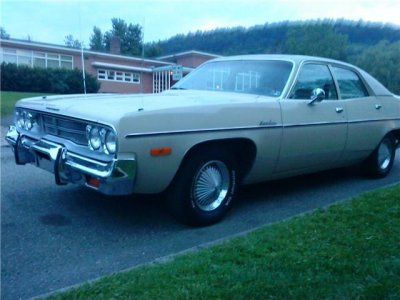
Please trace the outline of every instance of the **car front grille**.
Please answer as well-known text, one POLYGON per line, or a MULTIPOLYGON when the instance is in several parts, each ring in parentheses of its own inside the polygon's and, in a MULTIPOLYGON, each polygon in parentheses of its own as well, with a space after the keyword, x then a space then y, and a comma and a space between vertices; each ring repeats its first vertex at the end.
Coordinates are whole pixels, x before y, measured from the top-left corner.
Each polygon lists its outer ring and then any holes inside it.
POLYGON ((87 145, 88 143, 86 135, 86 127, 87 123, 80 121, 74 120, 52 115, 42 115, 43 125, 44 132, 48 134, 67 139, 77 144, 83 145, 87 145))

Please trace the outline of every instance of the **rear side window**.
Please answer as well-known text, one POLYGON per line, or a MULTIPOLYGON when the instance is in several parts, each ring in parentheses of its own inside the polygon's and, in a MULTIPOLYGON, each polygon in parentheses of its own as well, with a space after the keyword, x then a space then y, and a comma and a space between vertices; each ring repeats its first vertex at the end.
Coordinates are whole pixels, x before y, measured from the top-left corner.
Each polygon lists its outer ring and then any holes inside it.
POLYGON ((306 64, 301 69, 295 86, 289 98, 294 99, 310 99, 313 90, 317 88, 323 89, 325 93, 325 99, 333 100, 338 98, 336 90, 332 76, 329 70, 327 65, 319 64, 306 64))
POLYGON ((360 98, 369 96, 368 92, 360 78, 357 73, 350 70, 338 67, 332 67, 333 73, 338 83, 341 96, 342 99, 360 98))

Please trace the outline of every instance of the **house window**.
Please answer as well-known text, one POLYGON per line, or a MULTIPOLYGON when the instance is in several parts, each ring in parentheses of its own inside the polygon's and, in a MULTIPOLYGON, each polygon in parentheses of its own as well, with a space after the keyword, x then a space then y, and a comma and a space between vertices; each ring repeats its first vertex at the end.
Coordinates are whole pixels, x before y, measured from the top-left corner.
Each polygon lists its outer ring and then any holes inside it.
POLYGON ((24 51, 21 50, 17 51, 17 59, 18 65, 24 65, 31 66, 32 64, 32 52, 30 51, 24 51))
POLYGON ((60 63, 59 58, 55 55, 48 54, 47 57, 47 68, 58 68, 60 67, 60 63))
POLYGON ((102 69, 98 69, 98 79, 101 80, 111 81, 122 82, 139 84, 140 82, 140 75, 139 73, 125 72, 109 70, 102 69))
POLYGON ((11 49, 3 48, 2 51, 2 62, 9 63, 17 63, 17 56, 16 51, 15 49, 11 49))
POLYGON ((106 71, 104 70, 98 70, 98 79, 101 80, 105 80, 106 78, 106 71))
POLYGON ((42 52, 33 52, 33 66, 36 67, 46 68, 46 54, 42 52))
POLYGON ((26 65, 31 67, 52 68, 58 68, 73 69, 73 57, 68 55, 64 55, 52 53, 38 52, 37 51, 25 50, 6 48, 0 48, 1 56, 1 62, 10 63, 14 63, 18 65, 26 65))
POLYGON ((74 68, 73 67, 73 65, 72 56, 62 55, 60 55, 60 64, 61 68, 70 69, 74 68))

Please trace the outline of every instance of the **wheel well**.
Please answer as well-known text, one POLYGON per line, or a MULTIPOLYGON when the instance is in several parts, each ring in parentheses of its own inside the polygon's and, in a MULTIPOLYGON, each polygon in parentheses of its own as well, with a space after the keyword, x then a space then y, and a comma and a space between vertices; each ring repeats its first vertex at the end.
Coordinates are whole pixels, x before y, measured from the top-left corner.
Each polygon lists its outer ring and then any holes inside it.
POLYGON ((250 170, 253 164, 254 160, 256 156, 256 147, 253 141, 243 138, 234 138, 230 139, 214 140, 199 143, 194 146, 186 153, 184 157, 183 162, 198 151, 202 151, 206 148, 216 148, 220 149, 223 148, 228 151, 232 151, 237 159, 240 171, 241 178, 243 178, 250 170))
POLYGON ((393 134, 393 135, 397 141, 396 142, 397 144, 395 145, 399 145, 400 141, 400 129, 397 129, 392 131, 389 133, 393 134))

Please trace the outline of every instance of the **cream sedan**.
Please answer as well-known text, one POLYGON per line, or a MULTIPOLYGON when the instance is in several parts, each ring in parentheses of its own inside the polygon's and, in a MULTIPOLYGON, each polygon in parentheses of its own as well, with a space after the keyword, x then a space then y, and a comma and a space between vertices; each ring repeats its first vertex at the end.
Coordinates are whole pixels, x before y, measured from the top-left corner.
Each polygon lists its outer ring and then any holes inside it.
POLYGON ((11 126, 6 138, 14 150, 16 163, 20 165, 30 163, 54 173, 56 184, 77 183, 106 194, 117 195, 136 193, 164 193, 172 212, 180 221, 195 225, 209 225, 222 219, 232 205, 240 184, 253 183, 361 163, 368 174, 375 177, 383 177, 390 172, 400 137, 400 100, 370 75, 354 66, 334 60, 301 56, 254 55, 221 58, 207 62, 184 78, 168 91, 155 95, 88 95, 54 96, 24 99, 17 102, 15 110, 15 125, 11 126))

